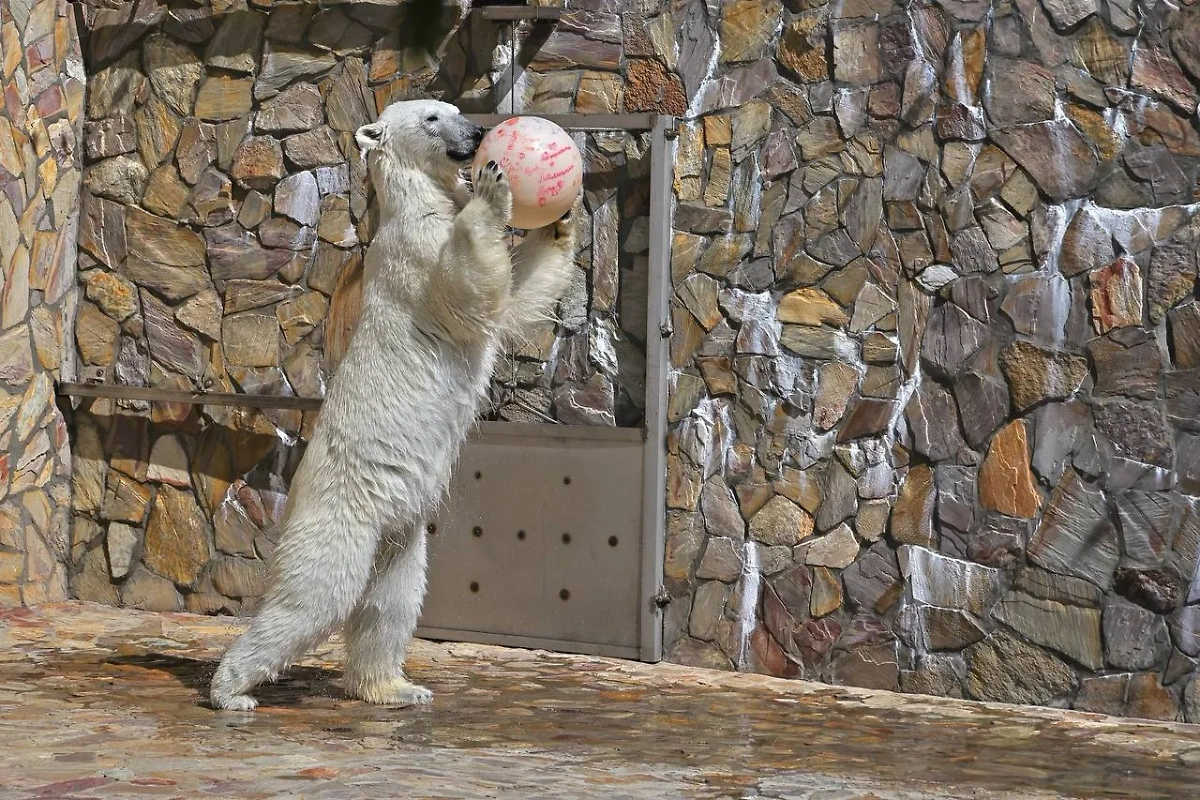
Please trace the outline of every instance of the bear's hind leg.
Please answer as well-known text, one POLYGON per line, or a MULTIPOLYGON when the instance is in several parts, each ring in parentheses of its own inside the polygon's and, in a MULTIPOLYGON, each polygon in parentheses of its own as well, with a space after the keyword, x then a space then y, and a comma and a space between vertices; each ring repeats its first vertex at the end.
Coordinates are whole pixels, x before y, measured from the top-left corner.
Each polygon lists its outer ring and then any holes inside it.
POLYGON ((426 588, 426 536, 423 526, 417 525, 402 534, 399 541, 392 542, 385 536, 376 559, 376 570, 365 593, 345 626, 347 658, 343 684, 347 692, 364 701, 385 705, 416 705, 430 702, 433 694, 427 689, 410 682, 402 671, 406 653, 417 624, 426 588))
POLYGON ((258 702, 247 693, 262 682, 273 680, 300 655, 322 642, 347 619, 366 587, 378 536, 360 528, 352 535, 332 537, 327 534, 328 526, 318 525, 319 533, 297 529, 286 530, 274 557, 273 584, 251 625, 225 653, 212 680, 209 697, 217 709, 252 711, 258 702))

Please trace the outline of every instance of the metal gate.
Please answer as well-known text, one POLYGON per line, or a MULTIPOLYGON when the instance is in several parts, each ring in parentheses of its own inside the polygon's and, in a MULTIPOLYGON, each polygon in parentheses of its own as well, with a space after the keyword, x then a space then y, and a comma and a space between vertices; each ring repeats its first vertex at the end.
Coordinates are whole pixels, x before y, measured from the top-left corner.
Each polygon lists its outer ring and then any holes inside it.
MULTIPOLYGON (((647 115, 547 115, 568 130, 650 131, 650 240, 647 303, 645 424, 643 428, 607 428, 545 424, 483 423, 464 451, 442 515, 432 525, 429 592, 418 632, 422 637, 520 646, 657 661, 662 655, 661 613, 656 601, 662 582, 665 510, 665 412, 667 392, 669 313, 668 306, 674 117, 647 115)), ((509 115, 470 115, 480 124, 495 125, 509 115)))

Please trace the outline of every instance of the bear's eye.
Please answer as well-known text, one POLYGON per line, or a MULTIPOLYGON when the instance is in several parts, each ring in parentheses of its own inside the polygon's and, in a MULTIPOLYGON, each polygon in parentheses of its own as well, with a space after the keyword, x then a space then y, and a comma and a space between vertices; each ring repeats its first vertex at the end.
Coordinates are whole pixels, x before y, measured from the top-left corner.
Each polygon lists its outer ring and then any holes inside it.
POLYGON ((432 114, 428 116, 427 116, 425 121, 428 122, 435 122, 438 120, 438 116, 436 114, 432 114))

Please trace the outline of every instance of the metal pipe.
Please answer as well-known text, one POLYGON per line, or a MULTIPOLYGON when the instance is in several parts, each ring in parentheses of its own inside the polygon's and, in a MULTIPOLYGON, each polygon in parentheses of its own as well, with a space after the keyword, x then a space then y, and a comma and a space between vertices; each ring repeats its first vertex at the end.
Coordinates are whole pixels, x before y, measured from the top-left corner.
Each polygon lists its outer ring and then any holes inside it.
POLYGON ((673 180, 675 117, 661 115, 655 117, 651 131, 650 170, 649 264, 646 327, 646 398, 642 513, 640 627, 639 636, 641 661, 658 662, 663 656, 663 615, 657 599, 662 586, 665 548, 666 414, 668 390, 670 313, 668 302, 670 295, 670 259, 673 217, 673 180))

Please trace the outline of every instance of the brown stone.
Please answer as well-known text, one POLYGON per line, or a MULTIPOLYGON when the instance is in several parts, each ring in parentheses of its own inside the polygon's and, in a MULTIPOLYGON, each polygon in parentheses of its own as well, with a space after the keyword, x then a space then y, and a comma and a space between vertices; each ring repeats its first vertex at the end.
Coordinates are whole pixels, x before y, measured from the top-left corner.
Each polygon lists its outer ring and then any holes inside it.
POLYGON ((276 365, 279 355, 279 325, 275 316, 256 312, 249 312, 224 318, 222 325, 222 347, 226 362, 231 365, 251 367, 267 367, 276 365))
POLYGON ((1102 334, 1116 328, 1141 325, 1142 321, 1142 301, 1143 293, 1141 273, 1137 263, 1127 256, 1121 256, 1107 266, 1090 272, 1092 309, 1093 320, 1097 331, 1102 334))
POLYGON ((903 544, 911 544, 929 547, 934 543, 933 523, 932 518, 936 495, 934 489, 934 478, 932 470, 926 465, 919 465, 910 469, 904 479, 892 513, 890 528, 892 538, 903 544))
POLYGON ((1065 399, 1074 394, 1089 372, 1086 359, 1063 352, 1049 350, 1024 342, 1019 341, 1013 343, 1002 352, 1000 359, 1001 366, 1008 381, 1014 407, 1019 411, 1024 411, 1046 400, 1065 399))
POLYGON ((147 611, 164 612, 183 611, 183 601, 170 581, 137 567, 134 572, 119 588, 121 606, 147 611))
POLYGON ((177 170, 173 165, 167 164, 156 169, 150 176, 142 200, 142 205, 152 213, 169 218, 177 218, 183 215, 191 190, 181 179, 177 170))
POLYGON ((860 373, 850 365, 840 362, 830 362, 821 366, 818 375, 817 394, 813 402, 813 424, 821 431, 831 430, 844 415, 850 398, 857 386, 860 373))
POLYGON ((1032 704, 1043 704, 1072 695, 1076 687, 1075 673, 1065 662, 1005 633, 997 633, 966 650, 968 665, 968 691, 973 698, 987 701, 1032 704))
POLYGON ((749 528, 751 538, 768 546, 797 544, 813 534, 813 519, 809 514, 793 502, 782 496, 775 496, 751 518, 749 528))
POLYGON ((134 118, 137 133, 139 153, 145 166, 149 168, 156 168, 174 150, 181 128, 181 120, 165 103, 156 97, 152 98, 135 113, 134 118))
POLYGON ((826 26, 816 14, 799 17, 784 28, 780 38, 776 55, 779 64, 790 74, 804 83, 817 83, 830 79, 830 71, 826 56, 825 41, 826 26))
POLYGON ((1200 304, 1194 301, 1171 310, 1168 315, 1168 320, 1171 342, 1171 350, 1174 355, 1175 364, 1178 368, 1187 369, 1200 367, 1200 304))
POLYGON ((834 327, 841 327, 847 324, 849 320, 844 310, 823 291, 813 288, 803 288, 789 293, 781 299, 777 312, 779 322, 813 326, 828 325, 834 327))
POLYGON ((300 296, 282 303, 276 308, 276 314, 286 342, 289 346, 294 344, 323 321, 328 304, 324 296, 318 292, 307 292, 300 296))
POLYGON ((979 489, 980 501, 984 507, 1010 516, 1031 519, 1037 518, 1043 500, 1036 487, 1030 464, 1031 457, 1025 420, 1016 420, 1004 428, 993 438, 980 472, 979 489))
POLYGON ((119 323, 110 318, 94 305, 86 302, 81 305, 76 322, 76 342, 85 364, 101 366, 111 366, 116 358, 116 350, 120 329, 119 323))
POLYGON ((143 46, 143 63, 145 72, 156 92, 176 114, 186 118, 192 114, 192 100, 196 85, 204 75, 204 65, 187 46, 163 34, 154 34, 147 39, 143 46))
POLYGON ((651 111, 657 113, 675 114, 681 116, 686 113, 687 103, 682 85, 677 75, 668 72, 658 61, 645 59, 630 59, 627 65, 625 85, 625 110, 631 113, 651 111))
POLYGON ((1147 276, 1148 311, 1151 322, 1156 323, 1163 319, 1168 310, 1193 293, 1196 284, 1197 272, 1196 253, 1193 247, 1176 243, 1157 246, 1152 253, 1147 276))
POLYGON ((196 101, 195 116, 205 121, 218 122, 236 119, 250 113, 253 104, 252 91, 255 82, 249 78, 232 78, 221 76, 207 78, 201 86, 196 101))
POLYGON ((155 216, 135 208, 129 208, 126 213, 126 237, 130 255, 141 259, 152 264, 179 267, 190 267, 203 266, 205 262, 205 241, 197 234, 170 220, 155 216))
POLYGON ((210 557, 207 530, 205 518, 190 491, 182 491, 163 485, 158 491, 146 529, 143 561, 150 570, 180 586, 187 587, 195 586, 210 557))
POLYGON ((173 310, 148 292, 142 291, 142 302, 146 335, 151 356, 166 368, 190 377, 198 377, 203 373, 206 360, 205 348, 196 338, 176 324, 173 310))
POLYGON ((141 525, 151 497, 151 490, 137 482, 130 477, 114 470, 109 470, 107 477, 105 494, 101 514, 103 519, 141 525))
POLYGON ((246 138, 235 151, 230 176, 241 185, 247 188, 263 191, 272 189, 286 174, 283 158, 283 151, 278 141, 268 136, 260 136, 246 138))
POLYGON ((325 125, 314 129, 287 137, 283 142, 284 153, 290 162, 301 169, 340 164, 344 161, 337 139, 332 129, 325 125))
POLYGON ((211 572, 213 584, 217 591, 226 596, 235 598, 258 597, 265 593, 268 575, 266 566, 262 561, 236 558, 220 558, 214 562, 211 572))

